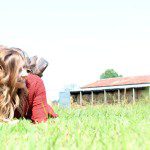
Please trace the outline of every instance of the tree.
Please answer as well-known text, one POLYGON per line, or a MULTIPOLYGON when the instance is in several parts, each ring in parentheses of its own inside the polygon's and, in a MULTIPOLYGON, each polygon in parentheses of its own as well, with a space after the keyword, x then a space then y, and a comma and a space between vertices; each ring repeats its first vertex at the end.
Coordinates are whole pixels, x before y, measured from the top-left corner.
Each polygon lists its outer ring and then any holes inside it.
POLYGON ((113 70, 115 69, 107 69, 105 72, 100 75, 100 79, 113 78, 118 77, 122 77, 122 75, 120 75, 115 71, 113 70))

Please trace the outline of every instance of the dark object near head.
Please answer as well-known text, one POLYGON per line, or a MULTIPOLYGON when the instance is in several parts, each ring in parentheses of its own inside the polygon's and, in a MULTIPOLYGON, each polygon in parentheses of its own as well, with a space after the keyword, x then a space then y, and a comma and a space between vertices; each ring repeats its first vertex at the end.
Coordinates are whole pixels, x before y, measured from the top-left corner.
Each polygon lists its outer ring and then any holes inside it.
POLYGON ((30 73, 40 76, 38 77, 42 77, 43 76, 43 72, 44 72, 48 65, 48 62, 43 58, 38 59, 38 58, 39 57, 35 56, 29 58, 27 54, 22 50, 18 48, 11 48, 11 49, 16 51, 20 53, 21 56, 25 59, 26 65, 27 69, 26 67, 28 73, 30 73))
POLYGON ((37 76, 42 77, 43 75, 44 70, 47 68, 48 64, 48 62, 43 58, 38 59, 38 57, 36 56, 34 56, 30 58, 31 63, 30 64, 30 71, 34 74, 39 75, 37 76))

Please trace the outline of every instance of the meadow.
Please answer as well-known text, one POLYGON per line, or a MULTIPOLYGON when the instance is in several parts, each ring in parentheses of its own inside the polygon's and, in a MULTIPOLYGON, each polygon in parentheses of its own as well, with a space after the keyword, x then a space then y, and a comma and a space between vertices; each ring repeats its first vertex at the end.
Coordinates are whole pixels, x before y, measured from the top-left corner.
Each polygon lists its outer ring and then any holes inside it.
POLYGON ((73 149, 92 150, 100 149, 117 150, 125 150, 142 149, 146 150, 150 149, 150 102, 139 102, 133 105, 129 104, 107 105, 91 106, 75 108, 65 109, 57 107, 54 108, 57 113, 59 114, 59 118, 53 119, 49 118, 48 122, 34 125, 29 121, 24 119, 19 121, 19 123, 15 125, 4 123, 0 123, 0 149, 2 150, 9 149, 14 150, 27 149, 32 150, 37 149, 39 150, 54 149, 68 149, 75 150, 73 149))

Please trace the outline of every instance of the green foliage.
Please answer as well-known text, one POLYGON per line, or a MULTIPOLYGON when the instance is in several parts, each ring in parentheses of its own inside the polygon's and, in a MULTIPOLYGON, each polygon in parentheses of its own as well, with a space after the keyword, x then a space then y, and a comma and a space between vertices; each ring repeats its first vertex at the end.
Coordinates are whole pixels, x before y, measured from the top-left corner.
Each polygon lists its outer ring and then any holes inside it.
POLYGON ((122 77, 122 75, 120 75, 115 71, 112 69, 107 69, 105 72, 100 75, 100 79, 113 78, 118 77, 122 77))
POLYGON ((126 149, 130 150, 137 149, 150 149, 150 136, 149 132, 150 108, 150 103, 139 103, 141 104, 129 105, 102 105, 93 107, 91 106, 75 109, 76 108, 68 109, 55 108, 55 111, 59 114, 59 118, 53 119, 50 118, 47 123, 43 123, 35 125, 26 120, 22 120, 16 125, 12 125, 4 123, 0 124, 0 139, 1 150, 10 149, 12 150, 21 149, 32 150, 37 149, 43 150, 48 149, 54 149, 58 150, 67 149, 88 149, 92 150, 99 149, 109 149, 113 150, 120 149, 126 149))

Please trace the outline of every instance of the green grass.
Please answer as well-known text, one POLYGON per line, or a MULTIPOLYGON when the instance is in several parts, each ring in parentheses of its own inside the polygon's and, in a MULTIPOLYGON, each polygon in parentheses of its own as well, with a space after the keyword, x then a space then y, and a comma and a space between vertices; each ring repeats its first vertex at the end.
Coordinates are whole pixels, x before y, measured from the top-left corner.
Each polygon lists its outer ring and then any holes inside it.
POLYGON ((104 105, 93 107, 89 106, 85 108, 71 109, 65 109, 55 108, 55 111, 59 114, 59 118, 53 119, 49 119, 47 123, 43 123, 35 125, 26 120, 22 120, 16 125, 12 125, 4 123, 0 125, 0 150, 7 149, 15 150, 26 149, 32 149, 30 150, 38 149, 42 150, 49 149, 81 149, 85 150, 90 149, 108 149, 121 150, 146 149, 150 149, 150 103, 138 103, 134 105, 104 105))

